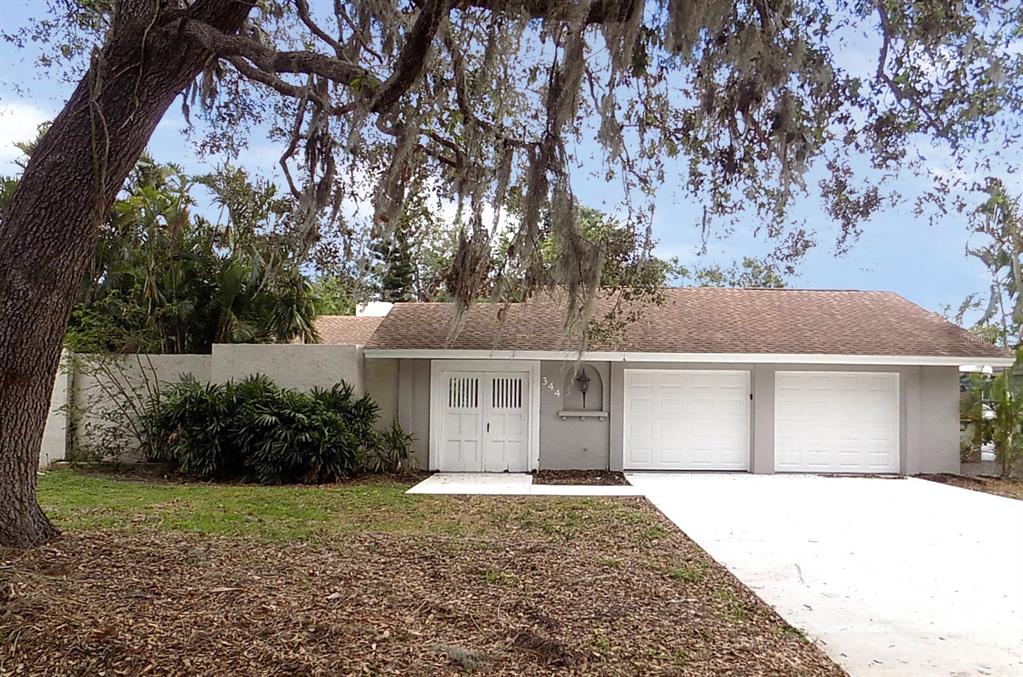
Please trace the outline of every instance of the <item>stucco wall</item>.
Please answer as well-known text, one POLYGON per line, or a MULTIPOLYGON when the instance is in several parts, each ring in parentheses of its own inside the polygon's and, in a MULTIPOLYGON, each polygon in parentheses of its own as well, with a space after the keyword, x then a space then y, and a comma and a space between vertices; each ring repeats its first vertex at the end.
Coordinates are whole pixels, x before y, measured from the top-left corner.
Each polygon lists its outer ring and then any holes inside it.
MULTIPOLYGON (((562 417, 558 413, 568 408, 581 408, 581 397, 573 381, 576 362, 542 361, 541 367, 540 410, 540 448, 539 465, 541 469, 605 469, 609 467, 610 427, 609 418, 582 417, 562 417)), ((587 397, 587 405, 596 404, 594 396, 600 399, 599 411, 609 412, 611 383, 610 364, 606 362, 587 362, 599 377, 601 383, 591 382, 587 397)), ((599 407, 587 407, 592 411, 599 407)))
POLYGON ((265 374, 280 386, 304 391, 316 387, 327 388, 341 381, 347 382, 353 386, 357 395, 364 394, 362 347, 346 345, 256 344, 218 344, 213 346, 211 381, 217 383, 235 380, 257 373, 265 374))
POLYGON ((753 366, 751 374, 751 386, 753 397, 751 404, 751 422, 752 442, 750 471, 757 474, 770 474, 775 472, 774 453, 774 425, 775 411, 774 402, 775 380, 775 369, 770 365, 758 364, 753 366))
POLYGON ((210 377, 211 355, 129 355, 117 357, 108 356, 97 361, 86 355, 77 355, 70 359, 74 369, 70 377, 74 432, 69 443, 69 454, 77 458, 102 453, 119 460, 128 461, 138 458, 138 440, 119 432, 114 439, 110 439, 110 429, 129 424, 129 418, 142 411, 151 393, 157 391, 186 373, 204 381, 210 377))
POLYGON ((908 432, 907 458, 904 467, 907 474, 946 472, 956 474, 960 473, 959 439, 959 372, 957 367, 918 367, 918 373, 916 402, 908 407, 908 432))
POLYGON ((420 467, 424 469, 429 468, 430 417, 430 359, 400 359, 398 369, 398 420, 403 429, 414 436, 413 448, 420 467))
POLYGON ((366 393, 376 402, 380 409, 379 426, 382 430, 389 427, 398 419, 398 397, 399 361, 395 359, 373 359, 364 361, 364 382, 366 393))
POLYGON ((55 379, 47 418, 40 449, 39 468, 44 469, 54 462, 65 459, 68 428, 68 413, 70 372, 67 366, 66 356, 62 356, 61 364, 55 379))

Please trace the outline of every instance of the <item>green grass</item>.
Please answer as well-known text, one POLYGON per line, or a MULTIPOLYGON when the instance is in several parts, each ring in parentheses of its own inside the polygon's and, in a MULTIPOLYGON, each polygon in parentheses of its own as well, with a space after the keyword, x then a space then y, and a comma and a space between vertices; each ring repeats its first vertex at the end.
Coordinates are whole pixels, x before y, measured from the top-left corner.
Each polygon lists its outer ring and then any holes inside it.
POLYGON ((671 579, 691 583, 696 583, 703 580, 705 573, 700 566, 692 564, 685 564, 675 567, 669 570, 668 574, 671 579))
POLYGON ((610 640, 603 634, 596 633, 591 636, 591 645, 593 649, 602 654, 610 653, 612 646, 610 640))
POLYGON ((77 473, 72 471, 55 471, 39 478, 39 500, 47 514, 64 530, 85 530, 103 528, 152 528, 191 532, 263 537, 273 541, 305 538, 318 534, 340 534, 357 531, 457 534, 463 528, 457 519, 446 519, 438 497, 416 497, 404 495, 407 485, 391 481, 349 484, 326 487, 281 487, 145 482, 77 473))
POLYGON ((659 540, 665 538, 667 534, 666 530, 658 524, 655 524, 640 530, 636 535, 635 541, 641 544, 659 540))
POLYGON ((486 568, 483 573, 483 579, 488 585, 507 586, 513 584, 515 580, 515 575, 495 568, 486 568))
POLYGON ((729 617, 734 621, 739 623, 744 622, 749 618, 749 611, 744 603, 740 600, 732 589, 727 587, 716 588, 713 594, 714 598, 722 602, 729 617))
POLYGON ((787 624, 783 624, 774 628, 774 632, 782 636, 791 637, 801 639, 807 639, 804 633, 798 629, 787 624))
POLYGON ((360 532, 420 535, 503 537, 514 529, 558 541, 590 536, 611 524, 624 524, 637 535, 657 528, 650 510, 639 510, 636 504, 612 499, 568 498, 490 500, 478 497, 405 495, 408 484, 385 478, 326 486, 291 486, 225 485, 136 480, 64 470, 47 472, 38 479, 39 500, 45 511, 61 529, 71 531, 101 529, 141 530, 150 529, 250 537, 278 541, 334 536, 360 532))

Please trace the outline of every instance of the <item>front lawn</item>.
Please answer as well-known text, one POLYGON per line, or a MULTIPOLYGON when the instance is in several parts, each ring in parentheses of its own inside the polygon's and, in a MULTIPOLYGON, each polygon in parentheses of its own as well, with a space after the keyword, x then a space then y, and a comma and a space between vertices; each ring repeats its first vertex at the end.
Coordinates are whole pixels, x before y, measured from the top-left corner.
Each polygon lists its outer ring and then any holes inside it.
POLYGON ((41 502, 66 535, 55 544, 30 552, 0 551, 0 674, 539 674, 843 674, 825 655, 789 626, 641 499, 543 498, 406 496, 404 483, 382 480, 327 487, 254 487, 146 482, 57 471, 39 478, 41 502))

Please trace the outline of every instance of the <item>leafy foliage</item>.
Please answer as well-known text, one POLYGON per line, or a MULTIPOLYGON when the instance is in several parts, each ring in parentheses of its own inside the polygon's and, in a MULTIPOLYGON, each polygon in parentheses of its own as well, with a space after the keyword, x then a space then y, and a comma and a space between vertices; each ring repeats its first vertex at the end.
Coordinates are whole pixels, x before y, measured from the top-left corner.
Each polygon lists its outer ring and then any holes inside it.
POLYGON ((380 300, 394 302, 415 300, 414 279, 416 267, 413 259, 409 233, 406 228, 398 227, 391 238, 379 238, 371 244, 371 249, 377 259, 377 289, 380 300))
POLYGON ((979 373, 971 373, 965 383, 961 378, 960 397, 960 423, 966 426, 966 430, 969 434, 968 438, 961 441, 961 450, 968 452, 968 456, 972 458, 978 458, 983 444, 991 441, 991 426, 985 418, 985 408, 991 388, 990 380, 986 375, 979 373))
MULTIPOLYGON (((901 196, 892 179, 908 169, 929 181, 921 206, 966 208, 962 197, 977 189, 977 175, 994 175, 1017 158, 1023 95, 1023 61, 1017 46, 1023 20, 1015 3, 995 0, 893 2, 596 0, 581 2, 382 2, 314 3, 280 0, 253 3, 242 31, 202 19, 214 0, 197 0, 183 22, 171 3, 145 15, 144 31, 175 36, 174 43, 210 54, 209 65, 183 98, 186 115, 202 116, 201 149, 236 152, 262 122, 281 145, 280 167, 303 216, 301 239, 310 244, 330 230, 345 240, 362 236, 388 241, 421 190, 456 203, 457 253, 450 258, 448 291, 463 308, 489 291, 495 242, 512 226, 503 293, 519 298, 559 285, 575 297, 592 295, 603 275, 572 190, 581 168, 610 187, 608 197, 642 249, 658 194, 672 188, 697 207, 693 225, 706 235, 716 223, 745 221, 776 244, 775 257, 787 272, 817 241, 817 230, 791 213, 794 201, 813 191, 837 228, 836 249, 843 252, 858 238, 862 222, 901 196), (357 225, 338 207, 343 200, 373 205, 372 222, 357 225), (565 265, 546 267, 542 259, 545 239, 559 239, 565 265)), ((98 62, 85 57, 140 26, 114 21, 113 2, 55 3, 49 15, 4 36, 19 46, 31 40, 55 43, 64 59, 45 58, 44 65, 78 74, 98 62)), ((329 250, 348 265, 350 248, 329 250)))
POLYGON ((354 315, 359 301, 363 295, 357 281, 338 277, 321 276, 315 279, 312 285, 317 315, 354 315))
POLYGON ((786 282, 781 271, 774 262, 744 256, 741 263, 734 263, 728 267, 723 267, 716 265, 700 267, 684 268, 680 271, 680 276, 691 281, 699 286, 716 287, 749 288, 781 288, 786 286, 786 282))
POLYGON ((960 307, 957 318, 961 322, 967 310, 980 309, 982 313, 974 330, 985 338, 1004 347, 1013 347, 1021 343, 1023 326, 1023 296, 1020 292, 1023 287, 1023 209, 1020 196, 1012 197, 1001 180, 988 179, 985 189, 988 198, 971 215, 970 223, 971 245, 966 252, 981 262, 989 274, 990 288, 985 300, 981 295, 970 295, 960 307))
POLYGON ((400 470, 410 466, 412 438, 395 425, 381 436, 374 428, 380 411, 369 396, 355 397, 352 386, 345 383, 305 393, 278 387, 264 375, 255 375, 234 383, 206 384, 187 377, 172 385, 160 401, 154 401, 147 415, 155 438, 155 459, 174 463, 182 474, 205 479, 236 479, 266 484, 330 482, 366 470, 373 472, 400 470))
POLYGON ((251 184, 239 169, 198 179, 213 189, 229 217, 223 227, 191 213, 195 182, 172 165, 162 166, 145 160, 139 164, 129 186, 101 230, 90 272, 82 284, 69 328, 68 345, 82 352, 208 353, 213 343, 258 342, 286 342, 298 337, 315 342, 316 300, 311 282, 302 274, 295 243, 288 239, 286 217, 289 207, 273 197, 271 185, 251 184))
POLYGON ((417 469, 417 463, 412 447, 414 440, 413 435, 405 432, 395 420, 390 427, 378 434, 376 442, 365 459, 365 469, 370 472, 399 474, 417 469))
MULTIPOLYGON (((991 384, 991 406, 995 416, 990 420, 991 432, 997 457, 1002 463, 1002 477, 1010 477, 1017 461, 1023 459, 1023 389, 1014 377, 1013 370, 1002 371, 991 384)), ((1019 354, 1016 365, 1020 364, 1019 354)))
MULTIPOLYGON (((280 196, 273 183, 250 179, 244 170, 226 166, 211 174, 189 178, 175 164, 161 165, 148 156, 140 158, 107 219, 102 223, 88 273, 80 283, 65 342, 74 351, 94 353, 209 353, 212 343, 253 342, 287 342, 297 337, 315 343, 316 298, 311 283, 301 271, 306 244, 296 239, 290 219, 294 208, 292 199, 280 196), (226 217, 222 225, 192 213, 198 188, 208 189, 226 217)), ((33 140, 15 144, 25 157, 15 162, 24 167, 50 126, 44 123, 33 140)), ((20 181, 4 177, 0 181, 0 210, 9 202, 20 181)))

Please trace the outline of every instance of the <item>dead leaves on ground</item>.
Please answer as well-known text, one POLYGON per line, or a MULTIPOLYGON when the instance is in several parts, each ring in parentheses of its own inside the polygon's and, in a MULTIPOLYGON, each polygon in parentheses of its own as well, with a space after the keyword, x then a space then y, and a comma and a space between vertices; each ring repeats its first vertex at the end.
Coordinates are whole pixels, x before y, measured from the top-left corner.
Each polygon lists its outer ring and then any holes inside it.
POLYGON ((62 675, 215 674, 251 675, 566 674, 607 675, 662 674, 842 674, 838 668, 679 532, 664 523, 664 534, 643 543, 622 538, 611 525, 600 525, 571 540, 541 538, 527 530, 511 530, 504 539, 361 533, 321 542, 264 543, 250 540, 156 531, 135 532, 101 531, 71 533, 52 545, 29 552, 0 552, 0 674, 62 675), (681 576, 679 567, 699 570, 700 576, 681 576))

